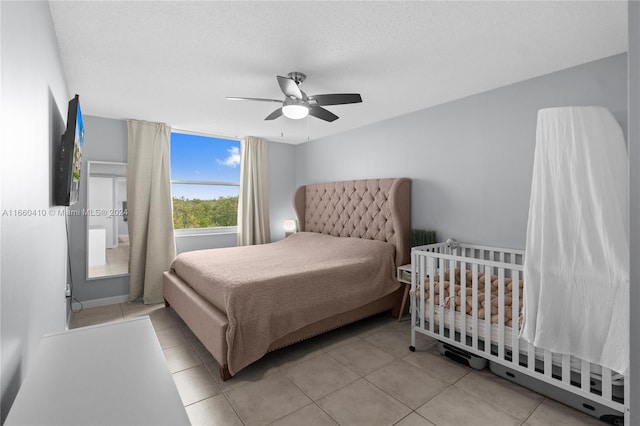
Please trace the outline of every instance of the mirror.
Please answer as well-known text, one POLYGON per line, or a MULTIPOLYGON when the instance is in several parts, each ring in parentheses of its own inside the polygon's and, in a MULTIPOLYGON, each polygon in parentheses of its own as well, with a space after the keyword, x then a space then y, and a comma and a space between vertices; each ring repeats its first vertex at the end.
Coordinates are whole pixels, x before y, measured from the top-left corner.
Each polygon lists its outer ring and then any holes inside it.
POLYGON ((94 279, 128 274, 129 252, 128 226, 126 192, 126 163, 88 161, 87 195, 87 279, 94 279))

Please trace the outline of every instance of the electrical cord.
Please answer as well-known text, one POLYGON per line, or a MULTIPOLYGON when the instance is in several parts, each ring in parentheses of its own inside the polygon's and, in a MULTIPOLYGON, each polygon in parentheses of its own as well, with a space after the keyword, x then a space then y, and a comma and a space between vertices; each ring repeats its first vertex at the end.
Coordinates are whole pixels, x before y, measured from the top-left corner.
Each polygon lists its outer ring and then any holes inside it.
POLYGON ((69 215, 65 214, 65 227, 66 231, 67 251, 67 257, 69 274, 69 278, 70 284, 69 282, 70 296, 69 294, 70 302, 70 308, 72 313, 77 314, 83 310, 83 306, 82 302, 77 299, 73 296, 73 276, 71 264, 70 236, 69 234, 68 219, 69 215), (76 301, 80 305, 80 309, 76 311, 73 310, 73 302, 76 301))

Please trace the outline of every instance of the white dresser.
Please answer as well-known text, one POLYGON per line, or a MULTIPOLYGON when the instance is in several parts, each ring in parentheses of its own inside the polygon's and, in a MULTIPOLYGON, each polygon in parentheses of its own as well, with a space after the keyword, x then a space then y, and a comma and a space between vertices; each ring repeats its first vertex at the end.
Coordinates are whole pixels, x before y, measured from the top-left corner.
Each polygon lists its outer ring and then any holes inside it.
POLYGON ((189 421, 149 318, 141 317, 120 322, 76 329, 43 337, 34 359, 29 365, 27 374, 6 420, 5 425, 189 425, 189 421))

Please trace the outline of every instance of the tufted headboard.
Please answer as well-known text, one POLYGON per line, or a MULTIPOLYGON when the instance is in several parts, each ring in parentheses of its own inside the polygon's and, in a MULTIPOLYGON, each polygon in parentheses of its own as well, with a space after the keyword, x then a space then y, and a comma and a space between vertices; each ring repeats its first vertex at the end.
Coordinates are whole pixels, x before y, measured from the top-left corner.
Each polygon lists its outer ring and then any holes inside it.
POLYGON ((351 237, 380 240, 390 242, 396 246, 396 266, 410 263, 410 245, 409 238, 411 209, 410 204, 411 180, 407 178, 380 179, 356 180, 304 185, 297 188, 293 200, 300 231, 315 232, 341 237, 351 237))

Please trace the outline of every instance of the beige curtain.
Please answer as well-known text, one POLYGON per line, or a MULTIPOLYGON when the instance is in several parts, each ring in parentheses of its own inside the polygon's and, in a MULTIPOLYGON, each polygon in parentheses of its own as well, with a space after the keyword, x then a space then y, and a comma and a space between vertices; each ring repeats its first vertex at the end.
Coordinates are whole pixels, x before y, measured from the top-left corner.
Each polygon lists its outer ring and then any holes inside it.
POLYGON ((129 268, 130 272, 130 301, 142 297, 145 304, 159 303, 163 301, 162 290, 163 272, 167 270, 175 255, 175 246, 172 215, 172 206, 170 180, 170 127, 165 124, 128 120, 128 145, 127 190, 130 250, 129 268))
POLYGON ((268 203, 267 145, 266 141, 253 137, 248 137, 241 141, 241 153, 240 190, 238 206, 238 245, 241 246, 268 243, 270 238, 268 203))

